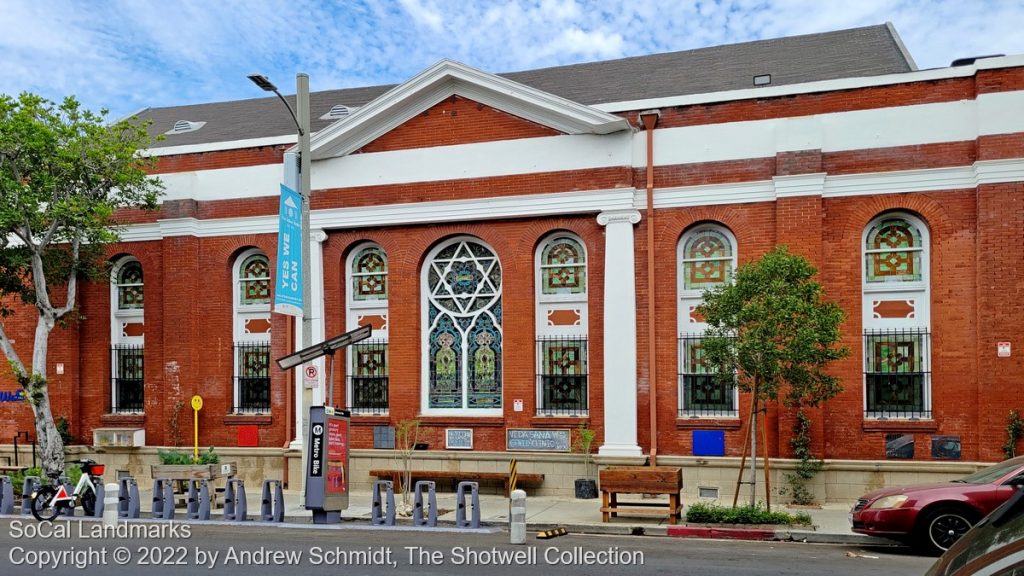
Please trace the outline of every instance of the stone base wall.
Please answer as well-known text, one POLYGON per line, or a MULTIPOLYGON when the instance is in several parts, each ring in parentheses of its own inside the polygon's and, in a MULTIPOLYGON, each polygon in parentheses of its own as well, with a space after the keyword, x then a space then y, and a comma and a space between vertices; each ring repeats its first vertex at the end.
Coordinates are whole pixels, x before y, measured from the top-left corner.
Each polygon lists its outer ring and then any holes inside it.
MULTIPOLYGON (((973 472, 989 464, 968 462, 874 461, 825 460, 824 468, 808 485, 817 502, 851 504, 864 493, 883 487, 951 480, 973 472)), ((546 477, 540 486, 526 486, 530 495, 572 498, 574 494, 574 480, 588 476, 583 457, 577 454, 431 451, 414 452, 412 460, 413 470, 478 471, 507 471, 511 458, 517 458, 519 473, 541 473, 546 477)), ((250 491, 258 491, 264 479, 285 479, 286 468, 290 491, 301 490, 302 454, 297 450, 262 448, 217 448, 223 462, 236 462, 239 475, 250 491)), ((731 503, 736 487, 739 458, 710 458, 663 456, 658 459, 659 466, 680 466, 683 470, 684 502, 698 500, 701 487, 710 492, 717 490, 719 502, 731 503)), ((150 490, 152 483, 150 465, 159 463, 156 447, 94 449, 82 446, 68 448, 68 459, 90 458, 107 465, 104 482, 115 482, 119 473, 126 473, 136 478, 142 491, 150 490)), ((350 452, 350 475, 352 492, 369 492, 374 480, 368 474, 371 469, 402 467, 395 451, 361 449, 350 452)), ((797 462, 793 460, 772 459, 770 474, 773 503, 787 503, 789 498, 779 490, 786 488, 785 475, 793 471, 797 462)), ((597 457, 589 477, 597 478, 597 466, 618 465, 626 463, 597 457)), ((502 493, 502 483, 493 481, 481 483, 483 493, 502 493)), ((758 500, 764 500, 763 461, 758 460, 758 500)), ((0 462, 13 461, 13 445, 0 445, 0 462)), ((19 457, 21 465, 31 465, 31 452, 21 448, 19 457)), ((741 485, 740 502, 749 501, 749 485, 741 485)), ((452 490, 447 481, 438 482, 438 491, 452 490)), ((743 480, 750 478, 745 469, 743 480)))

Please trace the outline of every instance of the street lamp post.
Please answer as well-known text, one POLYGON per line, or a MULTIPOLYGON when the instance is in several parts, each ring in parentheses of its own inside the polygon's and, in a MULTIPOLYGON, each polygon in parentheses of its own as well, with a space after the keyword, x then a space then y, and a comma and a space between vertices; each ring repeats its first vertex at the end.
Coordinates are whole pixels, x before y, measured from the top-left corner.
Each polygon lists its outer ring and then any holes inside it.
MULTIPOLYGON (((312 318, 310 238, 310 194, 311 182, 309 80, 308 74, 299 72, 296 76, 296 102, 297 114, 271 81, 263 75, 252 74, 247 77, 263 90, 273 92, 278 96, 288 109, 295 123, 298 133, 299 171, 299 191, 302 200, 300 213, 301 221, 302 310, 300 350, 312 346, 312 318)), ((303 386, 301 405, 296 407, 301 415, 302 463, 303 474, 305 473, 308 441, 308 415, 309 407, 312 403, 312 390, 303 386)), ((306 488, 303 482, 303 495, 306 488)))

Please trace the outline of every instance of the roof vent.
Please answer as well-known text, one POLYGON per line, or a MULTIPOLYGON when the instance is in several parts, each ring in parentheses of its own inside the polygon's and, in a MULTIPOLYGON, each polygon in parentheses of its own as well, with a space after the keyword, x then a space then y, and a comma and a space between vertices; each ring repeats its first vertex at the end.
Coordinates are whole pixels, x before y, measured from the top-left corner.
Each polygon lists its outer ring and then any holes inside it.
POLYGON ((202 127, 207 123, 204 121, 194 121, 180 120, 174 123, 173 128, 165 133, 167 135, 171 135, 185 133, 195 131, 202 127))
POLYGON ((993 54, 989 55, 975 56, 969 57, 959 58, 952 61, 950 67, 966 66, 974 64, 977 60, 991 58, 1003 57, 1006 54, 993 54))
POLYGON ((771 84, 771 74, 764 74, 762 75, 757 75, 753 77, 753 86, 765 86, 771 84))
POLYGON ((334 120, 346 117, 355 112, 359 108, 355 107, 350 107, 340 104, 332 107, 329 112, 320 117, 321 120, 334 120))

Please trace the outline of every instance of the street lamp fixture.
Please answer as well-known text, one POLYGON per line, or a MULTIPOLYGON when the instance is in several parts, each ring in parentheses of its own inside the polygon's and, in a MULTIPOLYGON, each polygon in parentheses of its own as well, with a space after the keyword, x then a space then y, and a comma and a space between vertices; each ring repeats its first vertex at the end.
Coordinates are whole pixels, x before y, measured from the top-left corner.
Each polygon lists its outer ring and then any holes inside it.
POLYGON ((265 91, 274 92, 287 108, 298 130, 299 136, 303 136, 304 132, 302 127, 299 122, 294 111, 288 102, 280 93, 277 88, 266 76, 259 74, 249 74, 247 77, 258 87, 265 91))

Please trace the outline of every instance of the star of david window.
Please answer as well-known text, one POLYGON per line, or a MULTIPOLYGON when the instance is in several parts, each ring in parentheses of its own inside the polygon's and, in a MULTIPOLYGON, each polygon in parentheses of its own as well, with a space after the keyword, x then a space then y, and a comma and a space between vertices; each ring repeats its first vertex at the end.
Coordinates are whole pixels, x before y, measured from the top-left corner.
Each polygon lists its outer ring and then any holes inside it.
POLYGON ((462 238, 450 241, 438 248, 427 260, 425 271, 426 293, 426 317, 427 409, 500 409, 502 405, 502 345, 501 268, 498 258, 491 249, 476 239, 462 238))

